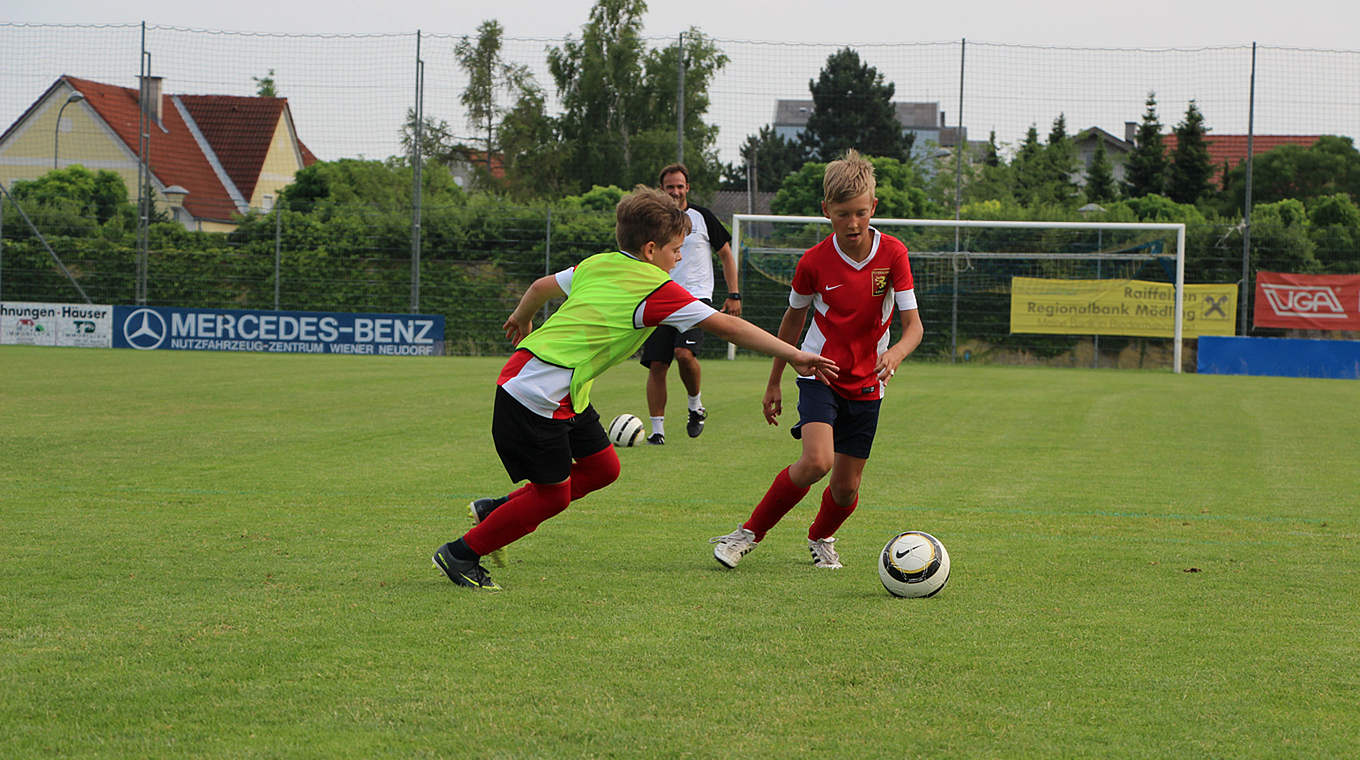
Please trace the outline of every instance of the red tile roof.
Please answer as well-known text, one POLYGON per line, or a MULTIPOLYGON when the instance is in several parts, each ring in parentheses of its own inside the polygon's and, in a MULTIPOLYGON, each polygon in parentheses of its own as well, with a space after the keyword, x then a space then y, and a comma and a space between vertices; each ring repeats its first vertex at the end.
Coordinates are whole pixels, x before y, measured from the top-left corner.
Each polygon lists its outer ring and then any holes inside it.
MULTIPOLYGON (((221 181, 208 156, 203 151, 173 100, 178 97, 244 203, 250 200, 280 115, 288 103, 285 98, 271 98, 207 95, 162 95, 162 124, 152 126, 149 135, 149 164, 152 174, 165 186, 179 185, 190 191, 183 204, 195 218, 228 221, 240 210, 228 187, 221 181)), ((67 76, 63 78, 84 95, 88 103, 110 127, 134 155, 138 152, 139 90, 67 76)), ((305 166, 315 162, 316 157, 298 141, 305 166)))
MULTIPOLYGON (((1214 181, 1221 187, 1224 163, 1231 169, 1246 160, 1248 135, 1223 135, 1207 134, 1205 140, 1211 163, 1215 172, 1214 181)), ((1320 135, 1255 135, 1252 139, 1252 155, 1259 155, 1282 145, 1297 145, 1310 148, 1319 139, 1320 135)), ((1175 133, 1161 136, 1168 155, 1173 153, 1178 143, 1175 133)))

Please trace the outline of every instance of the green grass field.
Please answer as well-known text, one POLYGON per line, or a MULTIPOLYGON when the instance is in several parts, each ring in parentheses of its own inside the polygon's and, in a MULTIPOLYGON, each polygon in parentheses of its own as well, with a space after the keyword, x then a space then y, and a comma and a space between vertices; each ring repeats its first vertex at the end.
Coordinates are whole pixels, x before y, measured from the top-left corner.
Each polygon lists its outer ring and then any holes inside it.
MULTIPOLYGON (((798 448, 786 429, 765 427, 758 411, 768 364, 754 360, 704 363, 708 430, 696 441, 683 436, 683 397, 673 376, 669 445, 622 450, 623 476, 509 548, 509 567, 490 567, 504 594, 458 590, 429 563, 432 550, 466 530, 466 501, 510 487, 489 440, 492 385, 502 359, 399 359, 4 347, 0 364, 0 757, 295 757, 1342 758, 1360 754, 1360 386, 1357 382, 1184 375, 1156 372, 907 365, 887 398, 857 511, 839 534, 843 571, 813 570, 804 543, 820 486, 733 572, 715 564, 707 539, 735 528, 798 448), (931 531, 950 548, 954 574, 944 591, 929 600, 894 600, 881 589, 873 560, 887 538, 906 528, 931 531)), ((596 383, 600 414, 644 413, 642 369, 625 364, 596 383)))

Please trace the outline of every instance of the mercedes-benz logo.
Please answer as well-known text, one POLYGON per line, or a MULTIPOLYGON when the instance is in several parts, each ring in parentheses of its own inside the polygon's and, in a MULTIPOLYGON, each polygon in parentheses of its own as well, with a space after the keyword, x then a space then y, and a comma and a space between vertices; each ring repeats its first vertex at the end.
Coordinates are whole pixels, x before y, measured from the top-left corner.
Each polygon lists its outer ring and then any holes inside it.
POLYGON ((167 332, 164 318, 156 311, 145 308, 140 308, 132 312, 124 321, 123 328, 124 338, 131 347, 141 350, 149 350, 158 348, 164 340, 167 332))

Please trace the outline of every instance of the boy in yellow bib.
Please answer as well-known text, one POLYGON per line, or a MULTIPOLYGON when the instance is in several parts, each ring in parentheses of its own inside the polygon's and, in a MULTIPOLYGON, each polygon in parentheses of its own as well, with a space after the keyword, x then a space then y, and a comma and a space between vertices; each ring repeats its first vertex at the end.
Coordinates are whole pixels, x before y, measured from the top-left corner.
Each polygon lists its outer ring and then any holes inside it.
POLYGON ((593 255, 575 267, 534 281, 504 324, 506 336, 518 347, 501 372, 495 398, 492 431, 497 452, 511 480, 529 482, 501 499, 479 499, 473 506, 477 524, 462 537, 438 547, 432 560, 455 584, 476 590, 500 590, 479 560, 526 535, 574 501, 615 481, 621 465, 589 400, 593 379, 635 353, 657 325, 666 324, 683 331, 697 326, 734 344, 782 359, 807 376, 835 378, 836 364, 816 354, 802 351, 742 319, 716 311, 670 279, 667 273, 676 264, 689 219, 666 193, 641 187, 621 200, 616 209, 616 238, 621 250, 593 255), (550 299, 566 297, 564 304, 536 331, 531 318, 550 299))

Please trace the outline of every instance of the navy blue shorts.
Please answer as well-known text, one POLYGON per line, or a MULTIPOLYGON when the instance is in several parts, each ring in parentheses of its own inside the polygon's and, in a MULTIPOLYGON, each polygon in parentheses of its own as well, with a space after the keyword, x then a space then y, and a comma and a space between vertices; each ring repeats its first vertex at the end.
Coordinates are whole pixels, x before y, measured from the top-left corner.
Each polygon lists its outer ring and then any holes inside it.
POLYGON ((540 484, 558 483, 569 478, 573 460, 590 456, 611 445, 593 404, 569 419, 550 419, 537 414, 522 405, 502 388, 497 386, 493 412, 492 431, 495 447, 508 475, 514 483, 525 479, 540 484))
POLYGON ((801 427, 806 423, 823 422, 833 426, 834 452, 862 459, 869 458, 877 426, 881 400, 853 400, 842 397, 822 382, 799 378, 797 384, 799 394, 798 407, 800 422, 790 430, 794 438, 801 439, 801 427))

